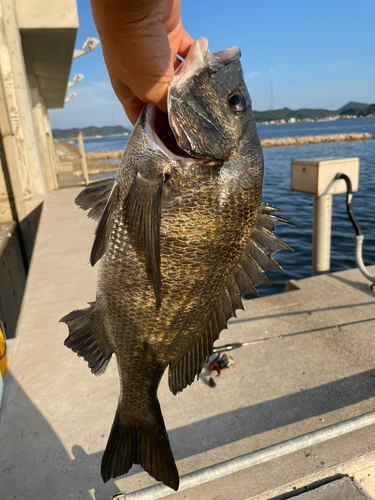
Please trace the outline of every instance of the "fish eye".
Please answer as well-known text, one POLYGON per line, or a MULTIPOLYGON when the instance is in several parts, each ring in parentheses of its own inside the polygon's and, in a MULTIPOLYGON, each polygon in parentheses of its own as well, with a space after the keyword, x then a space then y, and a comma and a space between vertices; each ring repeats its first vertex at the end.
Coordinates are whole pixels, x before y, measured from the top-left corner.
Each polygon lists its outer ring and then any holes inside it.
POLYGON ((228 102, 233 112, 238 113, 242 113, 247 107, 247 103, 245 97, 238 92, 232 92, 228 97, 228 102))

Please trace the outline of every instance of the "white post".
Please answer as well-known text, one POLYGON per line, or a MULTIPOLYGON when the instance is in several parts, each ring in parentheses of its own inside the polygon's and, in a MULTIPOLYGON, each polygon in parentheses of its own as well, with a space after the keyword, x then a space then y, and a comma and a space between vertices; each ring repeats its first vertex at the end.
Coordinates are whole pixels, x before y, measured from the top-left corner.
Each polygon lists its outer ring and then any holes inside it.
POLYGON ((84 146, 82 132, 78 130, 77 134, 77 138, 81 160, 83 178, 84 178, 86 185, 89 183, 89 179, 86 160, 84 146))
POLYGON ((49 145, 47 142, 47 134, 45 128, 45 123, 40 93, 37 82, 35 78, 29 78, 32 82, 34 86, 30 86, 30 92, 32 101, 35 126, 38 140, 41 159, 46 185, 49 191, 58 189, 57 179, 54 165, 51 160, 49 149, 49 145))
POLYGON ((342 173, 347 175, 351 179, 353 192, 358 190, 359 176, 359 158, 356 157, 352 158, 324 158, 300 160, 292 160, 291 167, 291 190, 314 195, 313 222, 312 263, 312 276, 329 272, 330 266, 331 236, 332 194, 346 193, 346 184, 344 180, 337 180, 337 174, 342 173))
POLYGON ((314 196, 313 213, 313 225, 312 248, 312 276, 327 273, 330 268, 331 236, 332 199, 331 193, 319 196, 314 196))
POLYGON ((50 158, 50 160, 54 173, 54 177, 56 184, 55 189, 58 189, 57 172, 56 157, 53 140, 53 136, 51 128, 47 110, 43 97, 41 95, 41 102, 45 128, 46 136, 50 158))

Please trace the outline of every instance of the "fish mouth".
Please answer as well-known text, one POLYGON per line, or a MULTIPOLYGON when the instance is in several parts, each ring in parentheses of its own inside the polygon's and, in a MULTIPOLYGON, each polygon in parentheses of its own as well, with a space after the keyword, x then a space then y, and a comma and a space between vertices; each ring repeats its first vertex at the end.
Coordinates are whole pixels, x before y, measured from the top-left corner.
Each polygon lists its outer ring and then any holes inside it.
POLYGON ((154 106, 150 106, 147 115, 148 135, 168 156, 173 158, 178 161, 185 161, 200 162, 204 163, 208 166, 221 165, 222 161, 210 156, 204 156, 196 154, 191 150, 190 143, 183 129, 175 119, 173 114, 168 115, 158 108, 154 106), (173 128, 170 126, 173 122, 173 128))
POLYGON ((184 129, 183 125, 179 120, 180 113, 178 108, 183 100, 183 96, 188 89, 195 75, 207 70, 212 74, 216 73, 233 61, 240 58, 241 54, 240 49, 236 46, 211 54, 208 48, 208 39, 201 37, 196 40, 191 47, 186 57, 174 73, 174 77, 169 86, 167 103, 168 111, 169 126, 175 137, 178 147, 192 157, 199 159, 203 157, 206 158, 193 143, 195 142, 184 129))
POLYGON ((149 137, 153 137, 154 142, 170 156, 180 161, 181 160, 206 163, 209 166, 223 164, 222 160, 202 152, 194 145, 194 139, 189 137, 189 133, 185 131, 183 126, 178 119, 179 111, 171 94, 178 95, 178 107, 183 100, 182 97, 184 93, 189 86, 193 77, 197 74, 208 69, 213 74, 218 72, 219 70, 240 57, 241 53, 239 48, 235 46, 213 54, 208 50, 208 39, 201 37, 196 40, 191 47, 185 59, 176 70, 172 81, 169 86, 167 102, 168 114, 153 106, 149 107, 147 118, 149 137))
POLYGON ((233 46, 221 51, 212 54, 208 49, 208 41, 205 37, 200 37, 192 44, 186 57, 180 65, 175 71, 172 85, 175 86, 183 87, 186 81, 190 79, 195 74, 207 66, 213 74, 236 59, 241 58, 241 52, 238 46, 233 46))

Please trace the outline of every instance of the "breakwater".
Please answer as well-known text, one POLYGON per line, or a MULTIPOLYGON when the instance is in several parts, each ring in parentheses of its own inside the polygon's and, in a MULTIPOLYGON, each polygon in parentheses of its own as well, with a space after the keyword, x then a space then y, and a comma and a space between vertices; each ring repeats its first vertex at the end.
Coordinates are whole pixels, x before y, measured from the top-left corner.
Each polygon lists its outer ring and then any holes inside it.
POLYGON ((286 137, 270 139, 265 139, 261 140, 261 144, 263 148, 274 147, 290 146, 312 144, 326 143, 333 142, 338 142, 353 141, 374 139, 375 138, 372 134, 368 133, 337 133, 335 134, 329 134, 310 136, 290 137, 286 137))

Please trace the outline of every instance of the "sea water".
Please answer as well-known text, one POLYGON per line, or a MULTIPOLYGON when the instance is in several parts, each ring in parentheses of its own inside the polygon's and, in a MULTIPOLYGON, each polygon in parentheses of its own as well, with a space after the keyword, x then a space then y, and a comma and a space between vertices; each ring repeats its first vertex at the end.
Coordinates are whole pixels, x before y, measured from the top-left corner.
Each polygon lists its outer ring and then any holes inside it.
MULTIPOLYGON (((353 210, 364 235, 363 258, 366 265, 375 264, 375 139, 370 140, 278 147, 264 149, 265 171, 262 200, 287 211, 284 216, 300 225, 301 229, 281 223, 276 223, 276 234, 293 249, 294 253, 283 251, 276 254, 276 259, 286 272, 270 271, 268 275, 273 287, 262 285, 258 287, 259 293, 263 296, 283 291, 286 281, 293 279, 300 279, 311 276, 312 230, 313 196, 290 191, 290 178, 291 160, 328 157, 344 158, 353 157, 360 157, 360 172, 359 191, 353 194, 353 210)), ((275 125, 258 125, 258 131, 261 139, 269 138, 357 132, 368 132, 375 136, 375 118, 357 119, 275 125)), ((346 215, 345 194, 333 195, 331 261, 331 272, 356 267, 354 253, 354 230, 346 215)), ((125 147, 128 137, 124 136, 85 140, 85 151, 117 150, 125 147)))

